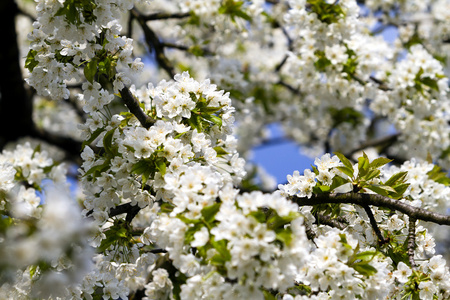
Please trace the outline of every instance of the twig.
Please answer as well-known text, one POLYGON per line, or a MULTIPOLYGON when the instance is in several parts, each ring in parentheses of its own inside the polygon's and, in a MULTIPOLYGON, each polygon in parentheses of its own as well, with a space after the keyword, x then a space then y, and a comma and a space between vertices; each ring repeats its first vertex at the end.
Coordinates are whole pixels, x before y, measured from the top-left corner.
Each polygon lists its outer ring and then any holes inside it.
POLYGON ((284 80, 279 80, 276 84, 280 85, 286 88, 295 94, 301 95, 301 91, 298 89, 283 81, 284 80))
POLYGON ((363 207, 365 211, 369 218, 370 222, 371 225, 375 233, 378 238, 378 242, 381 246, 382 245, 386 243, 386 240, 380 230, 375 219, 372 211, 368 205, 364 205, 361 207, 363 207))
POLYGON ((345 229, 346 228, 346 224, 336 219, 334 219, 329 216, 328 216, 321 214, 317 214, 313 216, 316 218, 316 223, 318 224, 322 224, 337 228, 341 230, 345 229))
POLYGON ((147 15, 141 15, 141 18, 145 21, 161 20, 172 19, 180 19, 189 17, 192 15, 188 12, 184 13, 175 13, 157 12, 159 13, 155 13, 147 15))
POLYGON ((413 216, 409 218, 408 237, 408 242, 407 246, 408 250, 408 256, 410 264, 412 269, 416 268, 415 260, 414 259, 415 239, 416 220, 413 216))

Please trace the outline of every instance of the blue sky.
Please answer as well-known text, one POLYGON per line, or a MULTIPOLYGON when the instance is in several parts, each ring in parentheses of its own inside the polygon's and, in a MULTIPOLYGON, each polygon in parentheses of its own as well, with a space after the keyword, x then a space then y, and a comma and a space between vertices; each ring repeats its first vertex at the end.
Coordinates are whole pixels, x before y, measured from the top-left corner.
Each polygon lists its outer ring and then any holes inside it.
MULTIPOLYGON (((264 167, 269 174, 275 177, 278 183, 284 183, 287 181, 286 176, 293 173, 296 169, 302 174, 304 169, 309 169, 313 163, 314 159, 301 154, 300 151, 300 147, 295 143, 291 141, 287 141, 277 144, 255 148, 253 151, 252 161, 264 167)), ((279 125, 273 124, 269 126, 271 133, 271 137, 276 138, 283 137, 283 133, 279 125)))

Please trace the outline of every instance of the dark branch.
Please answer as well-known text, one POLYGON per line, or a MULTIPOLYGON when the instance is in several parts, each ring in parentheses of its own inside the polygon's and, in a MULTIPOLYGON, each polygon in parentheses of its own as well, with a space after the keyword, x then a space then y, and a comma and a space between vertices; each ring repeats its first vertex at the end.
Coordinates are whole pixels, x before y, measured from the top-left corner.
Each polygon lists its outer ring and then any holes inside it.
POLYGON ((122 98, 125 104, 130 111, 130 112, 134 114, 139 121, 143 127, 147 129, 151 127, 156 121, 145 113, 141 108, 139 104, 139 102, 132 94, 127 87, 124 87, 120 92, 122 98))
MULTIPOLYGON (((184 45, 175 44, 173 43, 161 42, 161 47, 166 48, 171 48, 180 50, 188 52, 191 51, 192 48, 184 45)), ((204 56, 210 56, 214 55, 214 51, 213 53, 211 50, 204 48, 199 48, 199 49, 204 56)))
POLYGON ((350 156, 356 152, 372 147, 380 146, 386 144, 391 145, 396 142, 401 134, 402 133, 397 133, 389 136, 387 136, 369 141, 362 144, 358 147, 354 149, 352 149, 348 154, 347 152, 346 156, 350 156))
POLYGON ((146 24, 146 21, 140 13, 134 8, 130 11, 139 23, 143 30, 146 42, 150 50, 155 52, 155 58, 159 66, 164 69, 172 79, 175 75, 174 68, 170 62, 167 58, 164 53, 164 48, 155 32, 146 24))
POLYGON ((313 216, 316 218, 316 222, 318 225, 321 224, 336 228, 337 228, 341 230, 345 229, 347 225, 342 222, 338 220, 322 214, 317 214, 313 216))
POLYGON ((321 194, 312 195, 312 198, 292 196, 291 200, 302 206, 310 206, 319 204, 334 203, 339 203, 356 204, 361 206, 368 205, 379 207, 387 208, 398 211, 407 215, 411 218, 435 223, 441 225, 445 225, 450 226, 450 216, 434 212, 421 208, 415 207, 404 202, 376 194, 352 193, 331 193, 329 194, 325 193, 321 194))
POLYGON ((191 14, 189 12, 185 13, 173 13, 159 12, 157 13, 150 14, 148 15, 141 15, 141 18, 145 21, 161 20, 174 19, 181 19, 186 18, 191 16, 191 14))
POLYGON ((416 220, 413 216, 409 218, 408 237, 408 245, 407 243, 409 261, 412 269, 416 269, 416 266, 414 258, 415 240, 415 236, 416 220))

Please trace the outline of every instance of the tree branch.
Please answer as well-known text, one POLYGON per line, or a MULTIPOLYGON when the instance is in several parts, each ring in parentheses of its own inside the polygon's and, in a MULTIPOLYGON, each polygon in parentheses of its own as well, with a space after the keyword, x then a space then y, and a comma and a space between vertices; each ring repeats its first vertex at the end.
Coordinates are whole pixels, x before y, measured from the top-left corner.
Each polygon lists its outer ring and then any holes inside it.
POLYGON ((402 133, 396 133, 391 135, 380 138, 365 142, 358 147, 354 149, 352 149, 348 154, 347 152, 346 156, 350 156, 356 152, 363 150, 367 148, 378 146, 386 144, 392 144, 396 142, 401 134, 402 133))
POLYGON ((146 24, 146 21, 140 13, 134 7, 131 11, 132 15, 134 16, 141 26, 143 30, 146 42, 150 50, 150 51, 154 50, 155 54, 155 58, 159 66, 164 69, 172 79, 175 75, 174 68, 170 62, 167 58, 164 53, 164 48, 155 32, 146 24))
POLYGON ((141 108, 139 104, 139 102, 132 94, 127 87, 124 87, 120 92, 122 98, 125 104, 130 111, 139 121, 143 127, 147 129, 151 127, 156 121, 145 113, 141 108))
POLYGON ((357 204, 361 206, 368 205, 387 208, 401 212, 409 216, 409 217, 442 225, 450 226, 450 216, 434 212, 421 208, 415 207, 399 200, 395 200, 381 195, 375 194, 353 193, 325 193, 313 195, 311 198, 304 197, 290 196, 291 200, 295 202, 300 206, 310 206, 318 204, 335 203, 357 204))

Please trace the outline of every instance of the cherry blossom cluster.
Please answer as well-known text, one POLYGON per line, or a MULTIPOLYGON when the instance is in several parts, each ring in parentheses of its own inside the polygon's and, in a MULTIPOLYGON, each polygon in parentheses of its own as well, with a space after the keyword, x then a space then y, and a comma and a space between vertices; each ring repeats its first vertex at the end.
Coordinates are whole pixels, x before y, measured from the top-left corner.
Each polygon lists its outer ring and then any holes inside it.
MULTIPOLYGON (((238 190, 233 189, 230 185, 226 185, 217 195, 187 193, 194 199, 188 202, 196 202, 195 198, 202 199, 209 199, 213 204, 206 206, 197 215, 193 215, 188 206, 185 213, 177 213, 182 209, 177 207, 169 214, 163 214, 143 233, 151 238, 146 240, 155 242, 157 247, 167 249, 175 267, 188 277, 181 287, 181 299, 191 299, 204 297, 220 299, 237 297, 242 298, 263 298, 263 290, 275 289, 283 291, 292 286, 298 271, 305 263, 308 251, 307 241, 301 217, 297 212, 296 205, 277 194, 265 195, 259 192, 248 194, 238 195, 238 190), (195 247, 196 251, 192 254, 191 247, 195 247)), ((151 283, 151 289, 147 289, 148 299, 157 299, 167 288, 170 284, 158 285, 151 283)))
POLYGON ((446 110, 449 106, 448 88, 448 79, 444 74, 442 65, 420 45, 414 45, 404 60, 397 63, 394 69, 380 75, 380 79, 388 81, 393 90, 378 93, 371 105, 373 111, 387 116, 402 134, 403 150, 410 152, 412 156, 424 159, 428 152, 443 164, 448 167, 448 156, 444 154, 450 145, 450 130, 448 126, 449 116, 446 110), (420 135, 410 133, 420 132, 420 135))
POLYGON ((353 148, 366 138, 365 133, 369 122, 363 115, 365 99, 373 96, 375 85, 369 79, 371 73, 379 69, 392 54, 388 46, 381 37, 371 37, 364 33, 369 29, 359 18, 360 10, 355 1, 340 1, 332 4, 327 1, 289 1, 290 8, 284 16, 284 22, 294 43, 284 72, 293 82, 299 86, 299 91, 305 94, 304 100, 294 102, 284 112, 288 116, 283 124, 287 133, 299 142, 308 142, 312 136, 317 136, 320 141, 326 140, 330 136, 333 149, 353 148), (338 117, 346 114, 348 118, 342 119, 338 117), (310 124, 311 120, 315 120, 316 124, 310 124), (320 128, 320 130, 310 130, 313 128, 320 128), (306 115, 315 117, 310 118, 306 115))

